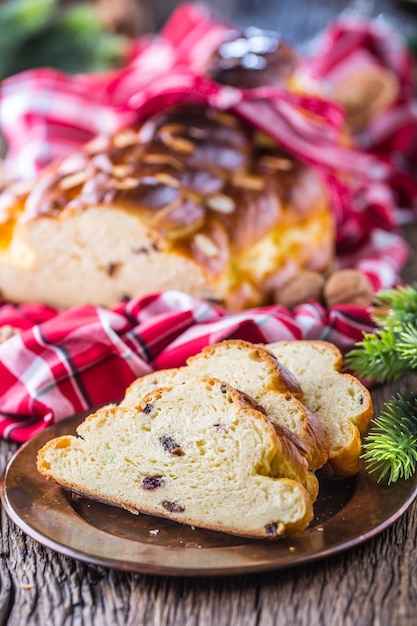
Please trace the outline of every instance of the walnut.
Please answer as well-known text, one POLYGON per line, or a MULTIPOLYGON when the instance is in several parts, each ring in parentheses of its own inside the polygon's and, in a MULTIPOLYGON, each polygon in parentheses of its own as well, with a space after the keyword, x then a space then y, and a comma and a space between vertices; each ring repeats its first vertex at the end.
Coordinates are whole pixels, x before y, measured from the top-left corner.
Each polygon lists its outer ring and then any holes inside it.
POLYGON ((296 275, 292 279, 275 290, 273 295, 275 303, 280 304, 290 309, 301 303, 311 300, 321 301, 322 290, 325 280, 323 275, 317 272, 306 270, 296 275))
POLYGON ((323 288, 323 295, 325 303, 328 306, 339 304, 350 304, 362 306, 370 306, 374 294, 372 286, 369 280, 363 273, 358 270, 352 269, 344 269, 333 272, 326 281, 323 288))
POLYGON ((346 112, 348 125, 355 129, 361 129, 372 121, 377 114, 388 109, 398 96, 399 88, 399 80, 392 71, 381 66, 372 65, 353 72, 345 76, 343 80, 333 88, 332 98, 342 105, 346 112))

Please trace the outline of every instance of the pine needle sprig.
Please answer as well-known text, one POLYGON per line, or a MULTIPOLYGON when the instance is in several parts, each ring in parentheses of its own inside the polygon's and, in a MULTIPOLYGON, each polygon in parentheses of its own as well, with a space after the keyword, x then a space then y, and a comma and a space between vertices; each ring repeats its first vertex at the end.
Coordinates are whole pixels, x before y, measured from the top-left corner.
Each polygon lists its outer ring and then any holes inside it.
POLYGON ((408 372, 406 373, 412 374, 417 371, 417 332, 416 319, 413 325, 407 323, 398 333, 398 338, 396 344, 396 350, 403 364, 408 364, 408 372))
POLYGON ((379 291, 376 298, 372 313, 373 318, 379 326, 395 328, 402 325, 413 324, 417 318, 417 290, 414 286, 408 285, 379 291))
POLYGON ((397 380, 406 375, 417 372, 417 289, 410 285, 380 291, 377 295, 371 314, 374 320, 379 327, 374 333, 364 333, 362 341, 357 342, 355 346, 346 356, 345 366, 352 370, 360 377, 376 381, 383 384, 397 380))
MULTIPOLYGON (((345 365, 360 377, 383 384, 417 373, 417 289, 409 285, 380 291, 377 295, 371 314, 378 327, 374 333, 364 333, 362 338, 346 356, 345 365)), ((409 479, 417 470, 417 393, 410 392, 400 394, 384 405, 384 410, 379 417, 375 418, 369 435, 365 438, 363 459, 369 472, 379 472, 379 480, 388 476, 388 484, 395 482, 400 478, 409 479)))
POLYGON ((417 462, 417 393, 410 392, 406 395, 398 395, 385 405, 385 409, 378 418, 374 419, 374 427, 365 439, 363 456, 367 470, 371 473, 379 472, 378 482, 387 476, 388 484, 396 482, 399 478, 408 479, 415 473, 417 462))
POLYGON ((389 327, 380 330, 374 333, 364 333, 362 341, 357 342, 354 348, 346 355, 345 362, 345 368, 353 370, 357 376, 366 379, 375 380, 381 383, 391 382, 398 379, 407 374, 409 370, 409 364, 408 360, 404 360, 401 353, 398 349, 398 344, 399 334, 389 327))

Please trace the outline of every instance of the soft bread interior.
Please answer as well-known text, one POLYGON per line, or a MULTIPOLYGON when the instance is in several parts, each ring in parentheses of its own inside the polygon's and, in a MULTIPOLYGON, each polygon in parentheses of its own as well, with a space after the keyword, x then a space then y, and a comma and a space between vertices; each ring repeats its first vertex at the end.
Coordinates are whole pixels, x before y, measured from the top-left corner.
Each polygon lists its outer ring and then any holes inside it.
POLYGON ((39 451, 37 467, 42 474, 68 488, 121 505, 131 511, 166 517, 185 523, 241 535, 257 537, 274 537, 303 530, 312 518, 312 505, 310 496, 300 482, 282 476, 281 445, 280 437, 267 419, 247 398, 225 383, 214 379, 203 379, 157 390, 147 395, 137 408, 119 407, 105 408, 86 419, 78 429, 78 437, 64 436, 49 442, 39 451))
POLYGON ((194 296, 217 297, 223 289, 222 276, 210 284, 203 266, 169 248, 157 234, 148 228, 132 213, 120 207, 90 206, 88 210, 76 213, 61 219, 42 218, 26 224, 17 224, 9 247, 0 252, 0 285, 3 293, 10 301, 20 301, 25 293, 27 300, 39 301, 62 309, 84 303, 102 305, 113 304, 125 299, 172 288, 181 276, 179 284, 184 291, 194 296))
POLYGON ((122 402, 122 406, 135 406, 149 390, 168 384, 177 384, 187 380, 204 376, 214 376, 223 380, 253 398, 266 412, 267 417, 274 423, 287 429, 302 442, 310 470, 317 469, 325 464, 329 454, 328 436, 323 426, 303 405, 299 400, 302 396, 301 388, 293 375, 262 348, 241 340, 227 340, 207 347, 194 357, 189 358, 185 367, 175 369, 158 371, 136 380, 128 389, 122 402))
POLYGON ((266 346, 296 377, 304 393, 303 403, 323 424, 329 436, 330 445, 329 468, 337 475, 342 477, 353 475, 360 469, 361 435, 366 429, 373 414, 373 407, 370 393, 358 379, 349 374, 341 372, 343 361, 341 352, 332 343, 316 340, 302 340, 300 341, 286 341, 273 343, 266 346))

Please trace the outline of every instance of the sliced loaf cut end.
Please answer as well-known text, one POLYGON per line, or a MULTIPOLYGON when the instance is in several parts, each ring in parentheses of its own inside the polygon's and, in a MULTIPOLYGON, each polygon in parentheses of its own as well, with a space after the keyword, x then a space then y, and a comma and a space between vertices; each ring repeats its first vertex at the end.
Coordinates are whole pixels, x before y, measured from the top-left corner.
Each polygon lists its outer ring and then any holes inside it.
POLYGON ((304 393, 303 403, 322 423, 328 432, 330 443, 330 455, 327 469, 337 477, 348 477, 358 472, 360 468, 361 442, 361 434, 365 432, 373 415, 373 406, 370 393, 360 381, 350 374, 342 373, 343 358, 339 349, 331 343, 318 340, 302 340, 300 341, 286 341, 273 343, 266 346, 296 377, 304 393))
POLYGON ((152 389, 169 384, 178 384, 187 380, 204 376, 214 376, 224 381, 253 398, 266 412, 267 417, 274 423, 287 429, 297 437, 300 450, 306 457, 309 469, 316 470, 325 464, 329 455, 329 443, 327 434, 321 422, 314 417, 299 400, 302 396, 302 391, 294 375, 270 353, 261 347, 242 340, 226 340, 205 348, 198 354, 187 360, 187 365, 181 368, 157 371, 139 379, 130 386, 122 402, 122 406, 136 406, 145 393, 152 389))
MULTIPOLYGON (((286 476, 302 483, 310 494, 313 501, 317 498, 319 486, 317 478, 309 469, 306 449, 301 440, 288 428, 271 420, 264 408, 249 395, 239 389, 239 391, 254 408, 263 412, 277 432, 281 442, 282 450, 276 460, 282 473, 286 476)), ((186 365, 185 367, 157 371, 136 380, 128 389, 124 398, 120 404, 121 407, 128 407, 134 409, 145 401, 147 395, 161 388, 177 385, 182 385, 186 382, 198 379, 199 375, 186 365)), ((299 412, 299 403, 288 395, 281 394, 279 401, 283 403, 281 409, 288 411, 290 405, 295 403, 297 412, 299 412)))
POLYGON ((313 518, 311 497, 301 483, 282 475, 278 460, 286 444, 263 413, 255 409, 246 397, 222 381, 209 378, 189 382, 169 388, 161 388, 147 395, 136 409, 125 407, 103 408, 85 420, 78 429, 78 437, 64 436, 48 442, 38 453, 37 469, 41 474, 65 487, 86 495, 117 504, 133 512, 145 513, 192 525, 249 537, 276 537, 302 531, 313 518))

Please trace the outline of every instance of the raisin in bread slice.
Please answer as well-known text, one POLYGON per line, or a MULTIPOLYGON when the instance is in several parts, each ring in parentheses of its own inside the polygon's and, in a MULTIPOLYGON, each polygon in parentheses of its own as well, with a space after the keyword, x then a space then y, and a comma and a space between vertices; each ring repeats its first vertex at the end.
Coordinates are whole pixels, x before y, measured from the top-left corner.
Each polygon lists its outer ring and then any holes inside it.
MULTIPOLYGON (((287 476, 302 483, 310 494, 312 501, 316 500, 319 489, 318 481, 314 473, 308 470, 307 451, 301 440, 288 429, 270 420, 264 408, 245 392, 238 390, 241 394, 267 417, 277 432, 282 441, 286 441, 287 453, 291 460, 287 468, 287 476), (298 459, 296 464, 291 463, 294 459, 298 459)), ((158 389, 175 385, 182 385, 190 381, 198 379, 198 374, 194 375, 186 367, 157 371, 138 379, 127 389, 125 397, 119 405, 123 407, 136 408, 148 394, 158 389)))
POLYGON ((370 393, 359 380, 350 374, 342 373, 343 357, 337 347, 330 343, 318 340, 303 340, 277 342, 266 346, 296 377, 304 391, 303 402, 322 422, 328 433, 330 441, 330 455, 327 469, 336 476, 347 477, 356 474, 360 469, 361 435, 366 429, 373 414, 373 406, 370 393))
POLYGON ((312 519, 312 505, 309 493, 299 482, 286 477, 289 459, 285 451, 286 444, 263 413, 254 407, 251 401, 232 387, 216 379, 193 380, 175 387, 158 389, 147 395, 138 407, 106 407, 89 417, 77 428, 78 436, 63 436, 48 442, 38 453, 37 467, 40 473, 65 487, 85 495, 119 505, 134 513, 140 512, 167 518, 192 525, 244 536, 271 537, 303 530, 312 519))
POLYGON ((325 464, 329 455, 329 443, 327 434, 322 424, 300 401, 303 395, 300 386, 292 374, 264 349, 249 342, 241 340, 226 340, 205 348, 198 355, 188 358, 186 366, 174 369, 157 371, 135 381, 128 389, 122 404, 126 406, 135 406, 144 394, 152 389, 168 384, 177 384, 183 381, 204 376, 214 376, 226 382, 252 397, 266 412, 267 417, 274 423, 286 428, 302 442, 310 470, 316 470, 325 464))

